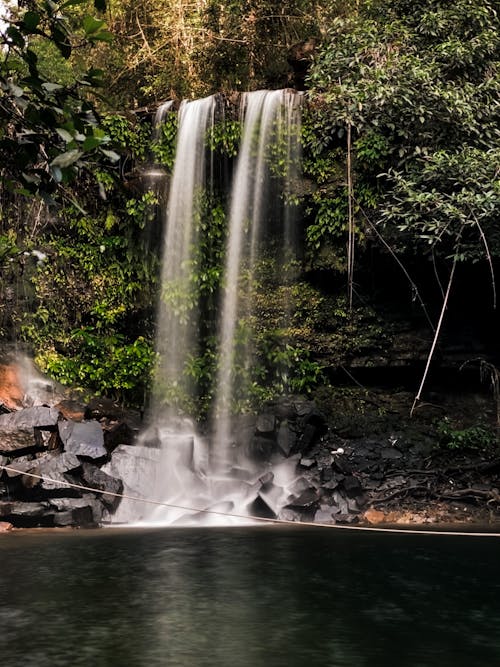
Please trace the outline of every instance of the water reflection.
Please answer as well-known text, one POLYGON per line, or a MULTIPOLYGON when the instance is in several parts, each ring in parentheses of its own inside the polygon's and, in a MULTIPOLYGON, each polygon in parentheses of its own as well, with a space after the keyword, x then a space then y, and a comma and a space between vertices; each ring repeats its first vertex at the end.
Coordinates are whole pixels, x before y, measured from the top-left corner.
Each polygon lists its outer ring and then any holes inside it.
POLYGON ((432 667, 498 664, 500 656, 500 587, 497 574, 498 540, 468 538, 358 534, 310 529, 247 528, 198 530, 108 531, 8 535, 0 539, 0 626, 2 630, 2 666, 96 666, 265 667, 325 666, 338 667, 389 666, 432 667))

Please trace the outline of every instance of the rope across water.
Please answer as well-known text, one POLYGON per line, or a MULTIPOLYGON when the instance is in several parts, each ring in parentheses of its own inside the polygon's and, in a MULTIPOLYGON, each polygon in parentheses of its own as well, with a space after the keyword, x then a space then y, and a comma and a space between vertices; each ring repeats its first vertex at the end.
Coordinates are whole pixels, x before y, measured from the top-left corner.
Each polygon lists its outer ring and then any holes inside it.
POLYGON ((439 530, 388 528, 380 528, 368 526, 358 526, 320 523, 312 522, 298 522, 282 519, 277 519, 254 516, 209 509, 202 509, 170 503, 102 490, 95 488, 66 481, 56 480, 49 477, 23 471, 10 466, 0 465, 1 470, 64 486, 107 496, 176 509, 178 509, 196 514, 202 513, 254 522, 297 527, 305 527, 324 528, 351 531, 428 535, 464 536, 471 537, 500 537, 500 533, 490 532, 444 531, 439 530))

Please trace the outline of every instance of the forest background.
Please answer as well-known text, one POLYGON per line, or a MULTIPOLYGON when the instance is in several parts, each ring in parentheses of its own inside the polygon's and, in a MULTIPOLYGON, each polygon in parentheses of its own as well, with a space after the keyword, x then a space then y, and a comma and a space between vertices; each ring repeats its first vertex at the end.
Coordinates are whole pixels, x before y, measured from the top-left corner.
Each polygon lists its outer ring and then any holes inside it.
MULTIPOLYGON (((428 356, 444 305, 448 307, 442 340, 456 341, 453 331, 468 329, 472 343, 470 358, 488 366, 495 377, 498 356, 495 270, 500 252, 499 215, 500 192, 500 21, 494 0, 373 0, 342 2, 314 0, 219 2, 213 0, 83 1, 26 0, 11 4, 1 33, 0 104, 0 334, 4 341, 23 341, 43 371, 65 384, 84 387, 136 406, 144 402, 154 361, 154 310, 158 288, 158 211, 163 203, 158 192, 145 187, 144 170, 152 160, 168 172, 172 167, 176 121, 166 123, 159 137, 153 137, 151 118, 159 102, 222 93, 228 107, 237 91, 289 87, 306 91, 302 133, 304 175, 299 190, 303 252, 300 277, 288 288, 295 319, 285 334, 272 328, 273 290, 260 306, 259 351, 255 402, 266 400, 286 390, 306 393, 372 366, 387 365, 389 356, 401 358, 401 341, 409 331, 411 342, 405 358, 417 389, 418 370, 428 356)), ((220 286, 224 221, 223 193, 210 204, 205 221, 211 259, 210 269, 193 276, 200 293, 215 300, 220 286)), ((196 409, 203 416, 216 361, 209 346, 189 368, 203 389, 196 409)), ((212 147, 231 166, 238 137, 237 124, 229 118, 211 137, 212 147)))

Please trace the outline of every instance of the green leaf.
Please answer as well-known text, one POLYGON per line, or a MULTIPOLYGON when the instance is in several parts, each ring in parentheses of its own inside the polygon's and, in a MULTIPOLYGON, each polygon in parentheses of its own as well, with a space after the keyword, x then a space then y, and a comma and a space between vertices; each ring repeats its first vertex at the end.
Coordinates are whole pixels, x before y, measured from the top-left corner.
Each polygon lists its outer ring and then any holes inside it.
POLYGON ((88 15, 84 17, 82 25, 87 36, 94 35, 100 31, 105 24, 106 23, 102 20, 97 19, 88 15))
POLYGON ((70 6, 80 5, 86 3, 87 0, 66 0, 68 1, 61 5, 60 9, 62 10, 70 6))
POLYGON ((89 151, 95 148, 101 144, 101 139, 98 138, 94 136, 90 136, 86 137, 82 147, 84 151, 89 151))
POLYGON ((25 44, 24 38, 20 31, 14 26, 9 26, 6 31, 6 33, 11 40, 13 44, 21 48, 24 48, 25 44))
POLYGON ((89 40, 92 41, 102 41, 108 43, 110 43, 113 39, 113 34, 106 30, 102 31, 100 31, 100 32, 93 35, 89 36, 89 40))
POLYGON ((70 143, 75 138, 71 135, 72 134, 63 128, 56 128, 56 131, 59 135, 66 143, 70 143))
POLYGON ((60 90, 64 87, 62 85, 50 82, 46 82, 42 83, 42 88, 49 92, 53 92, 57 90, 60 90))
POLYGON ((27 11, 24 15, 22 20, 23 26, 26 30, 31 32, 35 31, 37 27, 40 22, 40 16, 38 12, 32 11, 27 11))
POLYGON ((101 152, 112 161, 116 162, 120 159, 120 155, 115 152, 111 150, 100 148, 101 152))
POLYGON ((82 151, 76 149, 72 149, 59 155, 51 161, 51 167, 57 167, 64 168, 69 166, 76 162, 82 155, 82 151))

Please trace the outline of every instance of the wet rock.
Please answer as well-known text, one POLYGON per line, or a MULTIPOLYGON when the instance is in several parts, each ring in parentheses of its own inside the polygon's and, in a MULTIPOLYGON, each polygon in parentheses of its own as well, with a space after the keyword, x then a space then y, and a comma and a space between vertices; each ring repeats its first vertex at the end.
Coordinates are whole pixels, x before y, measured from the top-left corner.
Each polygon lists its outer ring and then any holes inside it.
POLYGON ((106 456, 107 452, 104 446, 104 439, 102 429, 99 423, 95 421, 80 422, 65 421, 61 421, 58 425, 59 434, 65 450, 76 455, 97 459, 106 456))
POLYGON ((270 414, 261 414, 257 417, 256 428, 257 433, 270 435, 274 433, 276 425, 276 419, 274 415, 270 414))
POLYGON ((335 522, 337 523, 346 524, 350 524, 354 523, 358 521, 358 517, 355 515, 347 513, 340 513, 335 515, 335 522))
POLYGON ((270 471, 269 471, 260 477, 259 476, 259 481, 261 485, 262 490, 264 490, 269 489, 272 485, 274 478, 274 474, 270 471))
POLYGON ((296 445, 297 441, 297 437, 296 432, 292 431, 287 421, 282 421, 279 427, 277 435, 277 441, 278 447, 285 457, 289 457, 291 453, 294 449, 296 445))
POLYGON ((287 507, 304 509, 306 508, 310 508, 314 505, 319 501, 319 495, 317 490, 313 488, 309 488, 304 491, 297 497, 293 498, 288 502, 287 507))
POLYGON ((256 435, 252 440, 250 446, 250 453, 249 451, 250 458, 256 461, 269 461, 275 450, 275 443, 272 439, 262 436, 256 435))
POLYGON ((349 508, 348 504, 346 500, 338 491, 334 491, 332 498, 335 504, 338 508, 340 514, 345 515, 349 514, 349 508))
POLYGON ((297 511, 290 508, 284 508, 279 512, 278 518, 283 521, 294 522, 300 522, 302 518, 301 513, 297 511))
MULTIPOLYGON (((44 502, 31 502, 9 501, 0 501, 0 517, 2 517, 15 525, 28 526, 33 526, 40 525, 40 523, 47 513, 48 504, 44 502)), ((44 522, 46 525, 52 521, 44 522)))
POLYGON ((294 496, 298 496, 307 489, 311 488, 310 482, 304 477, 298 477, 294 482, 290 488, 290 493, 294 496))
POLYGON ((50 429, 56 426, 60 417, 59 411, 54 408, 50 408, 41 406, 26 408, 6 414, 0 415, 0 431, 9 432, 20 430, 27 430, 36 428, 45 429, 50 429))
POLYGON ((104 428, 104 443, 106 450, 110 453, 119 445, 133 445, 138 432, 136 428, 132 427, 128 422, 123 421, 116 423, 104 428))
POLYGON ((305 458, 305 457, 300 459, 300 466, 306 469, 308 469, 312 468, 315 464, 316 463, 314 459, 310 458, 305 458))
POLYGON ((273 519, 277 518, 275 513, 260 494, 258 494, 254 501, 247 506, 247 510, 250 516, 273 519))
POLYGON ((102 502, 109 511, 113 512, 120 502, 121 498, 107 494, 121 494, 123 491, 123 482, 119 479, 115 478, 88 462, 82 463, 82 478, 85 484, 93 489, 105 492, 102 497, 102 502))
POLYGON ((0 521, 0 533, 8 532, 9 531, 13 529, 13 525, 11 523, 3 521, 0 521))
POLYGON ((69 498, 67 497, 48 500, 47 505, 54 510, 53 519, 55 525, 64 526, 74 525, 77 526, 93 526, 97 525, 102 521, 103 509, 102 503, 91 494, 86 494, 78 498, 69 498))
POLYGON ((334 515, 333 514, 332 507, 322 505, 316 512, 314 516, 314 522, 316 523, 331 524, 335 523, 334 515))
POLYGON ((133 495, 139 495, 142 491, 144 479, 153 479, 154 472, 157 468, 161 457, 161 451, 157 448, 141 446, 119 445, 113 452, 111 456, 111 460, 101 468, 102 471, 114 478, 122 480, 124 485, 124 492, 133 495))

